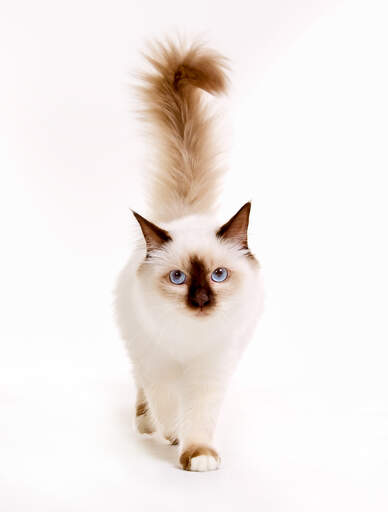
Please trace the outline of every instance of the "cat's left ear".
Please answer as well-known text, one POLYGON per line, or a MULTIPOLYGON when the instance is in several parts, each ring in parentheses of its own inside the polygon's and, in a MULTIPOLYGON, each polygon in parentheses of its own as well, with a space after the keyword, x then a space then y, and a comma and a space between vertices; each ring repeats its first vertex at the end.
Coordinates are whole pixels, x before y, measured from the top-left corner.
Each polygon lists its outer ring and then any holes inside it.
POLYGON ((248 242, 247 235, 251 205, 251 202, 246 202, 240 209, 233 217, 218 230, 216 234, 219 238, 232 241, 238 243, 244 249, 248 249, 248 242))
POLYGON ((143 234, 146 243, 147 251, 147 255, 154 250, 160 248, 164 244, 172 240, 172 239, 168 232, 149 221, 133 210, 132 212, 139 224, 143 234))

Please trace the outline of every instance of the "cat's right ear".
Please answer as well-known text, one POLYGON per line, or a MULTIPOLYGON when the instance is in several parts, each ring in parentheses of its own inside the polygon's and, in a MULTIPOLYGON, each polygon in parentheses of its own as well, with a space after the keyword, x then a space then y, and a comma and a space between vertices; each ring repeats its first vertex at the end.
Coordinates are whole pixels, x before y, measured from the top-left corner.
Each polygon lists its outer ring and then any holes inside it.
POLYGON ((154 250, 160 248, 164 244, 172 240, 172 239, 168 232, 149 221, 133 210, 132 212, 139 224, 143 234, 146 243, 147 251, 147 255, 154 250))

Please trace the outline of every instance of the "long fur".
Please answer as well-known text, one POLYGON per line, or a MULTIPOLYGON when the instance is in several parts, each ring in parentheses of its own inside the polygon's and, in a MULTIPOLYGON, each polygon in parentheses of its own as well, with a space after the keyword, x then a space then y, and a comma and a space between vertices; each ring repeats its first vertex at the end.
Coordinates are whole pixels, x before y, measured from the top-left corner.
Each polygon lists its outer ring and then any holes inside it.
POLYGON ((214 142, 213 119, 201 97, 202 92, 221 93, 226 89, 225 59, 197 43, 185 50, 178 44, 156 45, 148 59, 155 71, 143 76, 141 95, 143 102, 143 114, 153 129, 153 143, 157 148, 156 168, 149 186, 154 224, 136 213, 141 240, 118 278, 115 307, 118 325, 129 352, 138 393, 136 409, 136 424, 139 432, 149 434, 157 430, 174 445, 179 444, 179 460, 183 469, 197 471, 216 470, 221 460, 211 444, 219 410, 230 377, 252 334, 262 309, 262 289, 259 264, 249 250, 247 232, 251 203, 246 203, 229 221, 221 225, 213 213, 222 173, 217 163, 217 146, 214 142), (185 273, 186 281, 179 285, 174 284, 169 277, 174 270, 185 273), (227 280, 216 283, 212 276, 220 267, 227 270, 227 280))
POLYGON ((168 41, 164 44, 156 43, 150 47, 149 53, 145 56, 151 66, 152 70, 141 75, 141 83, 138 90, 143 106, 141 113, 143 118, 149 126, 153 144, 154 172, 149 194, 150 208, 154 218, 160 221, 166 221, 192 213, 207 213, 213 210, 216 203, 223 170, 219 157, 220 149, 215 137, 214 125, 216 121, 215 116, 210 114, 203 97, 204 91, 215 96, 226 92, 228 81, 226 73, 227 63, 225 58, 197 42, 189 46, 183 42, 168 41))

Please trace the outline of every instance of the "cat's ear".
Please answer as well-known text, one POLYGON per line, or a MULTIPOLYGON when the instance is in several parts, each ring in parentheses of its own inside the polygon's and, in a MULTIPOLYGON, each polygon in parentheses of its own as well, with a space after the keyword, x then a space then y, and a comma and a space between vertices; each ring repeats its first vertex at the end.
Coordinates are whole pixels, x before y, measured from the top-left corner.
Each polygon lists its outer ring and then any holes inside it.
POLYGON ((234 242, 239 243, 243 249, 248 249, 247 231, 248 229, 250 211, 251 207, 251 203, 247 201, 234 216, 217 231, 216 235, 220 238, 234 242))
POLYGON ((143 234, 146 243, 147 251, 147 255, 153 250, 158 249, 164 244, 172 239, 168 232, 149 221, 133 210, 132 212, 139 224, 143 234))

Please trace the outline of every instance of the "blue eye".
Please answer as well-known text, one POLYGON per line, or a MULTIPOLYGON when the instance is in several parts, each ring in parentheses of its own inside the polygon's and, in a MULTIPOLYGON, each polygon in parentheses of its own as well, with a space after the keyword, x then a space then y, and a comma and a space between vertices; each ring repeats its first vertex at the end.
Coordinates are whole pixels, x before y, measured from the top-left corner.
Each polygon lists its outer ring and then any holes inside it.
POLYGON ((216 282, 221 282, 226 280, 228 276, 228 272, 226 268, 222 267, 219 267, 213 271, 211 275, 211 279, 216 282))
POLYGON ((186 280, 186 276, 183 271, 177 270, 172 270, 169 275, 170 281, 174 284, 179 285, 183 284, 186 280))

